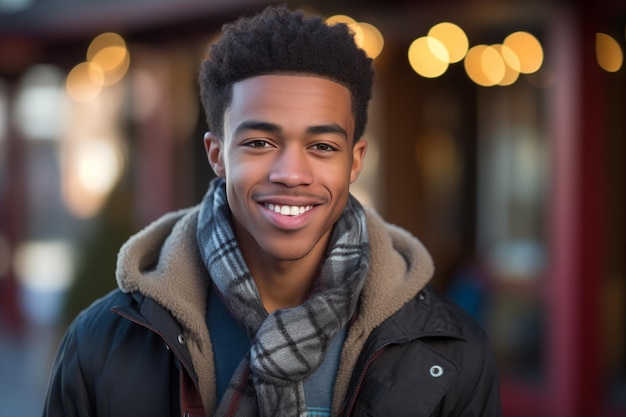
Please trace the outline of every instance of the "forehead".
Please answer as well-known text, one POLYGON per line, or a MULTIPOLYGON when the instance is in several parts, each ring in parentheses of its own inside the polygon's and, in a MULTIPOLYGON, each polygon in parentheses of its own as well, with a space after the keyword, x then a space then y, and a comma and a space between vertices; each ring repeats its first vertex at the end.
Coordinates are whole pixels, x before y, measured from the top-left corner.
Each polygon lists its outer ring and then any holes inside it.
POLYGON ((225 127, 241 119, 256 119, 274 121, 294 121, 294 118, 301 122, 308 120, 313 123, 337 123, 353 131, 354 123, 352 112, 350 91, 343 85, 322 77, 303 75, 276 75, 272 74, 252 77, 235 83, 232 88, 232 100, 225 114, 225 127))

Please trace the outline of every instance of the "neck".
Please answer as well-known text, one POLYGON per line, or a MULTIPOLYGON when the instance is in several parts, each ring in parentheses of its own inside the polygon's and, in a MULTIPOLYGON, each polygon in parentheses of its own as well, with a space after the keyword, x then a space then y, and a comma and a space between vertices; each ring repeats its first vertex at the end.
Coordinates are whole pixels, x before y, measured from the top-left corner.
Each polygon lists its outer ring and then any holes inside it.
POLYGON ((286 255, 282 258, 272 255, 273 251, 267 251, 260 247, 256 241, 234 220, 233 227, 244 260, 256 284, 262 304, 268 313, 281 309, 297 307, 306 300, 323 261, 330 234, 328 231, 306 254, 298 253, 298 257, 286 255))

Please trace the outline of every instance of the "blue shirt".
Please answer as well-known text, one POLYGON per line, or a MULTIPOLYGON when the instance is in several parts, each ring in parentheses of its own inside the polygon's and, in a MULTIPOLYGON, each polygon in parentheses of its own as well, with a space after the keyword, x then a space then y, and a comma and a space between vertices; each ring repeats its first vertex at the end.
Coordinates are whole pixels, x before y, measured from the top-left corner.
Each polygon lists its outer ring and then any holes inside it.
MULTIPOLYGON (((213 348, 216 378, 217 402, 221 400, 236 369, 241 361, 250 350, 251 342, 247 334, 245 327, 232 317, 212 287, 209 291, 206 322, 211 336, 213 348)), ((323 362, 304 382, 305 399, 309 417, 330 417, 334 383, 336 378, 342 347, 347 331, 346 326, 335 335, 328 348, 323 362)))

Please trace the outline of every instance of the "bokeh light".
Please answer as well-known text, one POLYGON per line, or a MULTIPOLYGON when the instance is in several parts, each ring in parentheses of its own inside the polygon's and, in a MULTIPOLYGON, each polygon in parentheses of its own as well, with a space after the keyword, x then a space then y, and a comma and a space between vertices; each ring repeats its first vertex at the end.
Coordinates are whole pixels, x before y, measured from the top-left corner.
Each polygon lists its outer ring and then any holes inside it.
POLYGON ((57 291, 67 288, 71 283, 73 275, 72 249, 66 242, 59 240, 53 240, 51 241, 31 241, 23 243, 17 247, 14 259, 14 266, 18 280, 25 286, 36 290, 45 291, 57 291))
POLYGON ((99 95, 103 87, 117 83, 126 75, 130 65, 130 56, 124 40, 119 34, 108 32, 95 37, 89 45, 86 56, 87 60, 75 66, 68 75, 66 82, 67 95, 76 102, 89 102, 99 95))
POLYGON ((519 59, 517 56, 508 46, 500 44, 491 45, 502 57, 505 64, 505 71, 502 78, 497 84, 501 86, 505 86, 512 85, 519 77, 520 71, 519 73, 520 64, 519 59))
POLYGON ((124 157, 116 142, 108 138, 85 138, 75 143, 67 151, 64 165, 68 174, 64 178, 63 186, 64 200, 70 211, 78 217, 87 218, 94 216, 101 208, 108 194, 117 182, 122 174, 124 167, 124 157))
POLYGON ((617 40, 605 33, 596 33, 596 58, 599 66, 608 72, 616 72, 622 67, 623 61, 623 52, 617 40))
POLYGON ((511 34, 506 37, 503 44, 512 50, 518 57, 520 64, 519 72, 526 74, 530 74, 536 72, 542 65, 544 56, 542 46, 535 36, 527 32, 519 31, 511 34))
POLYGON ((99 66, 104 74, 103 85, 111 85, 121 80, 127 72, 130 62, 129 54, 126 48, 118 46, 110 46, 99 50, 90 62, 99 66))
POLYGON ((487 76, 484 70, 482 58, 483 57, 483 53, 488 47, 487 45, 481 44, 480 45, 476 45, 470 48, 464 60, 464 66, 467 74, 472 81, 481 86, 491 86, 495 84, 487 76))
POLYGON ((101 69, 98 65, 88 62, 82 62, 74 67, 67 76, 66 83, 66 90, 69 97, 78 102, 86 102, 92 100, 98 96, 104 84, 104 75, 101 69))
POLYGON ((354 34, 355 43, 362 49, 363 49, 370 58, 374 59, 381 53, 384 45, 384 39, 380 31, 375 26, 365 22, 358 22, 350 16, 344 15, 334 15, 326 18, 326 23, 331 26, 340 23, 346 24, 354 34))
POLYGON ((16 127, 25 138, 33 140, 58 140, 61 134, 61 123, 63 116, 62 96, 63 74, 58 67, 47 64, 39 64, 30 68, 21 78, 13 113, 16 127))
POLYGON ((363 45, 363 33, 357 21, 351 17, 346 15, 334 15, 327 18, 326 21, 327 24, 333 26, 331 25, 342 23, 347 25, 351 29, 354 34, 355 42, 359 45, 363 45))
POLYGON ((335 25, 333 24, 343 23, 349 26, 349 27, 354 25, 357 23, 356 20, 349 16, 345 15, 344 15, 339 14, 328 17, 325 22, 329 25, 335 25))
POLYGON ((441 76, 447 69, 449 65, 449 56, 446 48, 442 42, 435 38, 427 37, 420 37, 412 42, 408 51, 408 59, 411 66, 415 72, 424 77, 429 78, 433 78, 441 76))
POLYGON ((359 45, 366 53, 370 58, 374 59, 379 56, 383 49, 384 45, 384 39, 380 31, 374 26, 368 23, 364 22, 359 22, 358 24, 361 29, 363 37, 363 41, 361 45, 359 45))
POLYGON ((121 157, 116 151, 109 141, 97 140, 79 142, 77 150, 77 170, 78 177, 83 187, 87 190, 93 193, 105 194, 112 188, 121 171, 121 157))
POLYGON ((100 51, 109 47, 120 47, 126 49, 126 44, 123 38, 118 34, 111 32, 107 32, 101 34, 97 36, 91 41, 86 54, 87 61, 92 61, 100 51))
POLYGON ((465 56, 469 47, 469 42, 466 34, 460 27, 455 24, 448 22, 443 22, 434 26, 429 30, 428 35, 429 37, 438 39, 446 48, 449 54, 449 63, 455 63, 461 61, 465 56))
POLYGON ((482 51, 481 60, 482 69, 486 77, 489 81, 491 85, 495 85, 501 82, 505 74, 506 66, 503 57, 494 46, 489 46, 482 51))

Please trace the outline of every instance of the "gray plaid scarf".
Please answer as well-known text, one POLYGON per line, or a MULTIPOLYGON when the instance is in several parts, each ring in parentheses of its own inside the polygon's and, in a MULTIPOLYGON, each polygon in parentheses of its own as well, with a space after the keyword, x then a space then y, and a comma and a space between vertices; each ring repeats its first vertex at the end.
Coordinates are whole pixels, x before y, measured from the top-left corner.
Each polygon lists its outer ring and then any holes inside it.
POLYGON ((345 209, 333 230, 325 258, 308 299, 298 307, 278 310, 268 314, 262 304, 254 281, 245 263, 232 230, 224 180, 219 178, 214 180, 202 203, 198 221, 197 237, 204 263, 207 267, 216 290, 234 318, 245 326, 252 340, 251 350, 239 365, 218 407, 216 416, 257 415, 265 417, 306 416, 306 408, 302 381, 322 363, 327 347, 334 336, 352 317, 364 282, 369 260, 369 249, 364 210, 351 195, 345 209))

